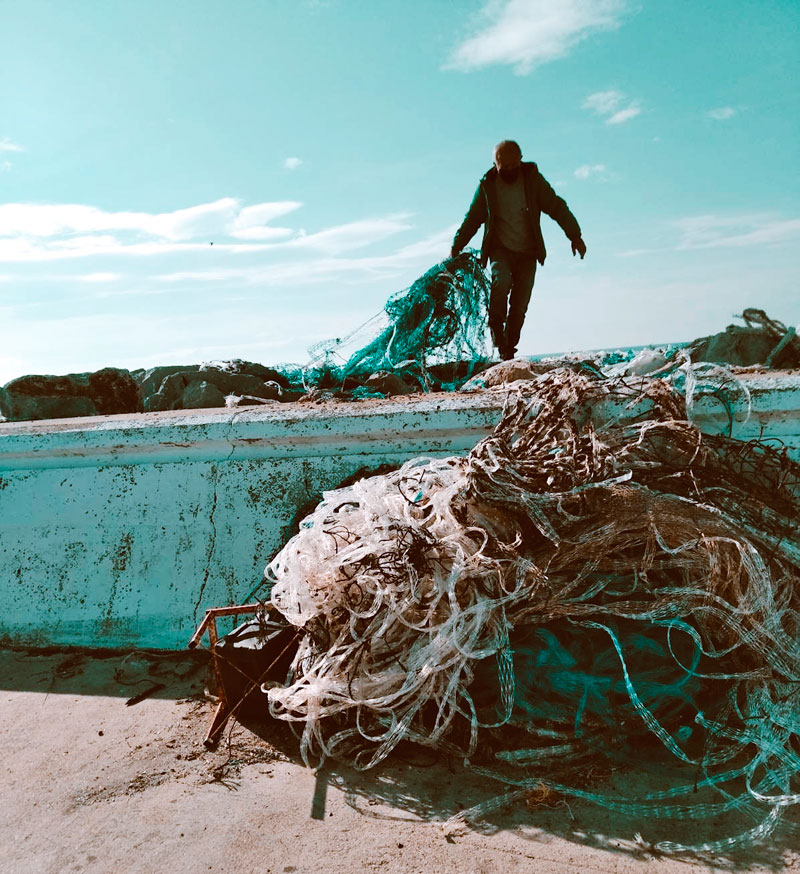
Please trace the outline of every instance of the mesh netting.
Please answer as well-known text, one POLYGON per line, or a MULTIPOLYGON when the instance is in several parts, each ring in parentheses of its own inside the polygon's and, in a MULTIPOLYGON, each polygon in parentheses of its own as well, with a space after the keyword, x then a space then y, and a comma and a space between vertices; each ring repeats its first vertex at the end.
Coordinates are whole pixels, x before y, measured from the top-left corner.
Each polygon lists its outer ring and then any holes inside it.
POLYGON ((692 848, 665 840, 655 846, 662 852, 696 849, 719 851, 766 836, 800 796, 800 537, 800 465, 770 446, 703 434, 687 421, 684 399, 663 380, 637 380, 636 387, 557 369, 532 382, 532 398, 514 396, 493 433, 463 458, 411 460, 398 470, 329 493, 268 568, 274 606, 305 632, 288 684, 268 691, 272 715, 302 726, 301 751, 305 761, 331 755, 366 769, 379 764, 403 739, 461 754, 472 768, 515 788, 488 805, 458 814, 453 828, 543 789, 588 800, 633 817, 712 819, 731 809, 755 818, 751 829, 692 848), (574 776, 581 763, 600 760, 631 763, 653 754, 649 743, 692 773, 689 783, 634 799, 591 790, 574 776))
POLYGON ((310 363, 294 374, 295 381, 300 380, 307 387, 330 387, 343 385, 347 379, 356 380, 381 371, 399 371, 422 389, 445 387, 430 371, 430 366, 450 362, 464 362, 467 366, 459 376, 462 382, 471 375, 476 365, 486 360, 488 354, 485 340, 488 302, 488 281, 475 253, 469 250, 433 266, 408 288, 390 297, 382 312, 345 337, 320 342, 309 349, 310 363))

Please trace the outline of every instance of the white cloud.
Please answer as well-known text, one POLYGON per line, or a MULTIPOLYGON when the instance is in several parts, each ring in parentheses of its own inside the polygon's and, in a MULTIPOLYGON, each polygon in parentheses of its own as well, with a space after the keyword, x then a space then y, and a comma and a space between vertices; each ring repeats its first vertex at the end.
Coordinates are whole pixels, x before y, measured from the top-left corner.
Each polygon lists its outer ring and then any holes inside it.
POLYGON ((7 137, 2 138, 4 139, 0 139, 0 152, 20 152, 24 151, 22 147, 12 141, 7 137))
POLYGON ((728 120, 736 114, 736 110, 732 107, 719 107, 709 110, 707 114, 711 118, 717 120, 728 120))
POLYGON ((640 100, 629 100, 622 92, 612 89, 593 93, 586 97, 581 107, 605 118, 605 124, 620 124, 633 118, 641 113, 640 100))
POLYGON ((607 124, 612 125, 621 124, 637 116, 641 113, 641 109, 639 105, 633 102, 630 106, 615 113, 605 121, 607 124))
POLYGON ((152 277, 157 280, 170 283, 223 282, 239 282, 251 285, 276 285, 284 283, 317 283, 331 281, 360 282, 366 277, 387 277, 409 268, 426 269, 447 255, 456 226, 453 225, 413 243, 406 245, 387 255, 347 258, 324 256, 316 259, 278 263, 268 266, 260 265, 241 268, 180 271, 152 277))
POLYGON ((12 162, 6 160, 0 163, 0 172, 10 172, 13 166, 12 162))
POLYGON ((285 238, 293 233, 290 228, 270 227, 268 223, 301 207, 302 203, 295 201, 283 201, 279 202, 263 203, 242 208, 230 226, 229 235, 237 239, 248 240, 265 240, 285 238))
POLYGON ((359 248, 381 240, 396 233, 408 230, 413 226, 408 223, 410 215, 406 213, 393 215, 383 218, 376 218, 347 223, 310 234, 302 234, 282 245, 294 248, 309 248, 332 254, 359 248))
POLYGON ((302 204, 296 201, 266 202, 244 207, 234 198, 224 198, 217 201, 167 213, 107 212, 92 206, 77 204, 25 204, 15 203, 0 205, 0 262, 33 262, 116 255, 151 256, 209 251, 232 254, 253 253, 286 247, 324 252, 333 255, 380 241, 393 234, 410 229, 407 213, 347 223, 309 234, 302 230, 270 226, 269 221, 297 210, 302 204))
POLYGON ((596 92, 590 95, 583 101, 582 108, 588 109, 600 115, 605 115, 613 113, 620 105, 624 99, 624 95, 620 92, 616 90, 608 90, 606 91, 596 92))
POLYGON ((284 160, 284 169, 293 170, 299 168, 303 163, 302 159, 298 157, 289 157, 284 160))
POLYGON ((741 247, 781 243, 800 236, 800 218, 784 219, 772 213, 759 213, 755 214, 725 215, 710 214, 685 217, 673 223, 682 234, 677 249, 699 249, 723 247, 741 247))
POLYGON ((231 197, 167 213, 149 213, 125 211, 108 212, 92 206, 77 204, 47 204, 9 203, 0 205, 0 236, 12 236, 51 237, 62 234, 88 234, 109 231, 125 231, 177 241, 191 239, 220 229, 234 220, 239 211, 239 202, 231 197))
POLYGON ((117 281, 122 278, 120 274, 108 272, 95 272, 87 274, 80 275, 73 277, 77 280, 89 283, 104 283, 117 281))
POLYGON ((604 164, 593 164, 595 165, 584 164, 574 170, 574 176, 578 179, 585 180, 592 176, 604 176, 608 170, 604 164))
POLYGON ((516 74, 526 74, 539 65, 565 56, 572 48, 595 32, 617 29, 627 5, 625 0, 559 0, 558 4, 549 0, 489 0, 474 21, 470 34, 453 50, 444 68, 469 71, 497 64, 513 65, 516 74))

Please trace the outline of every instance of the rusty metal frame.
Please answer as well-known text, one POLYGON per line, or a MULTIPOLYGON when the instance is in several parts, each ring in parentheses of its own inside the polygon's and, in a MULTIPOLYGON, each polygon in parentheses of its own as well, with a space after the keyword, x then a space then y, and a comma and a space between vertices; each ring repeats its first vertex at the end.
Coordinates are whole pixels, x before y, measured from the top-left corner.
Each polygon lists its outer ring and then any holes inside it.
POLYGON ((209 646, 219 702, 216 708, 203 743, 207 749, 214 749, 218 745, 220 737, 230 716, 233 715, 241 702, 232 705, 227 699, 221 679, 218 653, 216 647, 219 638, 216 619, 223 616, 234 616, 255 614, 260 610, 267 612, 269 606, 259 603, 251 604, 212 608, 208 609, 188 644, 188 649, 195 649, 200 643, 204 634, 208 632, 209 646))

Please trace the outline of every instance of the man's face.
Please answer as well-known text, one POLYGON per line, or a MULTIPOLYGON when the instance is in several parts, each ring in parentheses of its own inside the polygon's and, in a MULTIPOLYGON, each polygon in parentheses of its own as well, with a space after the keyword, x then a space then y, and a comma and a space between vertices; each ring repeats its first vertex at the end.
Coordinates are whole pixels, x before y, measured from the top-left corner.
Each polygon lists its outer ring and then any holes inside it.
POLYGON ((521 155, 514 149, 496 149, 494 155, 494 162, 499 174, 504 181, 511 182, 515 181, 518 175, 521 161, 521 155))

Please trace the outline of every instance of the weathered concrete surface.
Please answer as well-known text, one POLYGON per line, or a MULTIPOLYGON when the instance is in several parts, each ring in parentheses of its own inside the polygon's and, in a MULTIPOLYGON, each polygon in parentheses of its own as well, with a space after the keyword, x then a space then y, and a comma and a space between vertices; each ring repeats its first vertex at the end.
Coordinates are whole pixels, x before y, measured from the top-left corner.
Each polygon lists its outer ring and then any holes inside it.
MULTIPOLYGON (((322 493, 356 473, 422 455, 448 455, 466 452, 490 430, 500 416, 505 395, 503 388, 469 395, 428 395, 349 404, 281 405, 235 410, 180 411, 0 425, 0 640, 23 644, 181 648, 207 607, 242 602, 261 579, 266 565, 292 532, 299 509, 315 505, 322 493)), ((752 410, 748 422, 743 391, 698 400, 695 413, 699 427, 748 439, 767 437, 783 441, 800 458, 800 376, 747 377, 752 410)))
POLYGON ((0 424, 0 587, 4 608, 0 617, 0 636, 15 643, 182 648, 206 607, 242 601, 263 576, 264 568, 292 531, 297 511, 360 470, 398 464, 419 454, 447 455, 467 450, 488 431, 499 413, 496 398, 457 399, 452 396, 408 402, 248 409, 237 411, 183 411, 42 423, 0 424))

